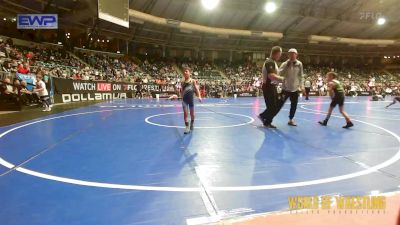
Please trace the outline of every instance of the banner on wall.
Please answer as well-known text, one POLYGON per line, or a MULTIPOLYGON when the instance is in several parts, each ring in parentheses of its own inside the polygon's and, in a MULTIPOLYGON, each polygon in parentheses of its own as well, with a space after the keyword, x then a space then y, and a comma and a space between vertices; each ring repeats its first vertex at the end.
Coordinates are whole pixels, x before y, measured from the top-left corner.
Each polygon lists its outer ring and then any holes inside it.
POLYGON ((34 87, 34 84, 36 84, 36 75, 34 74, 26 74, 16 73, 16 78, 21 81, 26 81, 27 83, 27 89, 30 91, 32 91, 34 87))
POLYGON ((237 97, 257 97, 257 92, 255 91, 250 92, 250 91, 248 92, 238 92, 233 94, 237 94, 237 97))
POLYGON ((371 92, 365 91, 357 91, 358 96, 370 96, 371 94, 371 92))
POLYGON ((58 15, 56 14, 18 14, 17 17, 17 29, 58 29, 58 15))
POLYGON ((102 81, 89 81, 71 80, 59 78, 53 78, 54 92, 54 98, 56 103, 78 102, 85 101, 96 101, 132 98, 140 87, 143 93, 150 93, 151 95, 160 94, 160 97, 168 98, 171 94, 175 94, 174 89, 174 85, 143 84, 137 83, 112 82, 102 81))

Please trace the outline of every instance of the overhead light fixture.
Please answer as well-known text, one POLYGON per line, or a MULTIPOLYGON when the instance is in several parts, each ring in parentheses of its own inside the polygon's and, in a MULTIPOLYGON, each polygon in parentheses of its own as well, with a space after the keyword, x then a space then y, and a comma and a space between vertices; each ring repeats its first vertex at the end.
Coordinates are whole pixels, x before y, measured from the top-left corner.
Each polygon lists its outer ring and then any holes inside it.
POLYGON ((178 27, 179 26, 180 26, 181 21, 171 19, 167 19, 166 23, 169 25, 178 27))
POLYGON ((277 7, 275 3, 273 2, 268 2, 266 3, 264 8, 266 12, 270 14, 276 11, 277 7))
POLYGON ((384 56, 385 59, 387 59, 387 56, 384 56))
POLYGON ((144 24, 144 21, 139 19, 133 18, 133 17, 129 19, 131 22, 140 24, 144 24))
POLYGON ((194 33, 190 30, 186 29, 180 29, 180 32, 188 34, 194 33))
POLYGON ((118 55, 120 52, 121 51, 117 51, 118 55))
POLYGON ((107 43, 109 43, 109 40, 107 40, 107 43))
POLYGON ((203 6, 203 7, 207 9, 207 10, 211 10, 215 9, 218 5, 219 4, 219 0, 203 0, 201 1, 203 6))
POLYGON ((2 19, 5 21, 8 19, 4 18, 2 19))
POLYGON ((377 24, 380 25, 384 25, 386 23, 386 19, 382 17, 381 17, 377 20, 377 24))
POLYGON ((263 32, 259 31, 251 31, 251 36, 260 37, 261 37, 263 32))

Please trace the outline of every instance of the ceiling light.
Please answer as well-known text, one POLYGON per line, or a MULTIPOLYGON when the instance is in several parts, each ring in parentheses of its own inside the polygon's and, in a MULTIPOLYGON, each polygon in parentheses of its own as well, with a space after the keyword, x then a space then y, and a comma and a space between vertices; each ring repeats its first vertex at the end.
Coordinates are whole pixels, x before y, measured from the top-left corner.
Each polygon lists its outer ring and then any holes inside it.
POLYGON ((273 2, 268 2, 265 4, 265 8, 264 8, 267 13, 272 13, 276 11, 277 7, 275 3, 273 2))
POLYGON ((207 10, 211 10, 216 8, 218 6, 219 2, 219 0, 204 0, 200 1, 202 2, 203 7, 207 9, 207 10))
POLYGON ((382 17, 381 17, 377 20, 377 24, 380 25, 384 25, 386 23, 386 19, 382 17))

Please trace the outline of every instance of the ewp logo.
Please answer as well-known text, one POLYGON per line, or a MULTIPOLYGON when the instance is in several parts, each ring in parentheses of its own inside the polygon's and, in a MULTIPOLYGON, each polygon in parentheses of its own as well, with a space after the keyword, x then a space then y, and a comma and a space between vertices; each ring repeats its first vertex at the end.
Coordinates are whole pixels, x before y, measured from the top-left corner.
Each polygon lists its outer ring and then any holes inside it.
POLYGON ((17 28, 20 29, 58 29, 58 15, 56 14, 18 14, 17 19, 17 28))

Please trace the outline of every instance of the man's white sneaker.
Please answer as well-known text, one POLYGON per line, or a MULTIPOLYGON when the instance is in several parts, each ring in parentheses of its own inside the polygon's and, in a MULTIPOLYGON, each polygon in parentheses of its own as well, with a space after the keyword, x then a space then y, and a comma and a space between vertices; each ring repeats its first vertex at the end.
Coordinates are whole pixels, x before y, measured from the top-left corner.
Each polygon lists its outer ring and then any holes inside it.
POLYGON ((184 133, 185 134, 189 134, 190 132, 190 127, 188 126, 186 126, 184 133))

